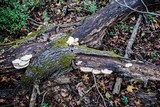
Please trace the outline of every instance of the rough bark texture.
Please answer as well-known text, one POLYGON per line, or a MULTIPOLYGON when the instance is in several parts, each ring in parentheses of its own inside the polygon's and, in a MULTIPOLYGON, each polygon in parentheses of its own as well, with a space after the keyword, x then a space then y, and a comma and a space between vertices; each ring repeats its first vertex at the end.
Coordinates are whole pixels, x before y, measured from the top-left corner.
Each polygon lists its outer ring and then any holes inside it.
POLYGON ((92 50, 88 50, 84 48, 70 47, 61 47, 57 48, 51 48, 42 52, 41 54, 36 57, 27 69, 26 73, 27 77, 28 77, 35 81, 35 80, 39 80, 47 77, 52 75, 52 77, 54 77, 58 76, 59 73, 63 74, 64 72, 62 71, 71 70, 71 68, 78 69, 81 67, 89 67, 95 69, 99 69, 99 70, 103 69, 107 69, 111 70, 118 75, 123 77, 127 77, 132 78, 132 77, 143 80, 149 79, 150 80, 160 80, 159 78, 160 74, 160 67, 153 65, 149 63, 145 63, 136 61, 131 61, 124 58, 116 57, 114 57, 104 51, 92 50), (126 65, 128 63, 132 63, 132 66, 130 67, 125 67, 125 63, 126 65), (77 66, 75 65, 80 61, 82 61, 82 63, 77 66))
MULTIPOLYGON (((95 14, 87 18, 82 25, 75 30, 72 34, 73 37, 76 37, 80 39, 80 44, 86 45, 87 46, 96 48, 100 47, 102 40, 105 34, 105 32, 108 26, 110 26, 114 22, 124 18, 125 17, 133 11, 128 8, 120 5, 114 0, 112 2, 107 5, 107 6, 100 10, 95 14)), ((143 8, 143 4, 142 4, 141 0, 126 0, 127 3, 130 7, 135 8, 139 8, 137 7, 143 8)), ((142 0, 148 4, 152 4, 156 1, 155 0, 149 1, 151 0, 142 0)), ((117 1, 123 4, 124 4, 124 2, 123 0, 119 0, 117 1)))
MULTIPOLYGON (((63 71, 68 70, 66 69, 71 69, 72 67, 77 68, 81 67, 86 66, 92 67, 93 69, 97 68, 98 69, 109 69, 118 74, 122 76, 139 78, 143 78, 155 80, 159 80, 160 72, 160 67, 158 67, 154 65, 146 63, 141 63, 134 61, 130 61, 124 58, 114 57, 110 55, 105 52, 103 52, 86 48, 78 47, 80 48, 65 46, 67 47, 51 46, 49 45, 47 41, 44 41, 40 43, 36 41, 32 41, 32 43, 29 43, 21 45, 18 48, 14 49, 9 47, 3 48, 1 49, 0 58, 0 73, 6 73, 15 70, 12 65, 11 61, 26 54, 31 54, 34 56, 28 68, 27 67, 26 75, 35 81, 35 80, 39 80, 53 74, 56 76, 63 71), (126 68, 124 65, 127 63, 132 63, 133 65, 132 67, 126 68), (77 61, 82 61, 82 62, 78 67, 72 66, 75 65, 77 61), (71 62, 73 62, 72 64, 71 66, 71 62)), ((87 46, 94 47, 98 47, 100 42, 101 41, 103 37, 105 32, 106 26, 108 26, 114 21, 118 19, 123 17, 127 13, 132 11, 127 8, 123 7, 114 2, 105 7, 105 8, 101 10, 94 15, 86 19, 82 26, 77 29, 72 35, 79 38, 81 44, 86 44, 87 46)), ((137 6, 142 6, 140 0, 127 0, 128 5, 129 5, 134 8, 139 7, 137 6)), ((54 43, 58 37, 56 37, 52 42, 54 43)), ((119 1, 123 4, 122 0, 119 1)))

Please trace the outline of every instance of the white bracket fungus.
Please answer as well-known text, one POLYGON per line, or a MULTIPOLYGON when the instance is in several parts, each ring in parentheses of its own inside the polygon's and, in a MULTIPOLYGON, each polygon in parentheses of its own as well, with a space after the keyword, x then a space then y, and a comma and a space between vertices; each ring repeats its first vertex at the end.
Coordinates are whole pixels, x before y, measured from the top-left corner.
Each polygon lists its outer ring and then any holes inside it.
POLYGON ((79 61, 75 64, 78 65, 79 65, 83 62, 81 61, 79 61))
POLYGON ((101 71, 97 69, 93 69, 92 72, 94 74, 100 74, 101 72, 101 71))
POLYGON ((126 63, 125 66, 127 68, 131 67, 133 64, 131 63, 126 63))
POLYGON ((80 70, 83 72, 92 72, 94 74, 110 74, 114 71, 106 69, 102 69, 100 70, 89 67, 80 67, 80 70))
POLYGON ((114 71, 106 69, 103 69, 100 71, 104 74, 110 74, 114 71))
POLYGON ((31 58, 32 58, 32 57, 31 53, 30 55, 27 55, 23 56, 20 58, 13 60, 12 63, 14 67, 14 68, 19 69, 20 69, 24 68, 28 66, 31 58))
POLYGON ((77 38, 69 37, 67 41, 67 44, 70 45, 79 45, 78 40, 79 42, 79 38, 77 38))
POLYGON ((80 67, 80 70, 84 72, 92 72, 93 68, 87 67, 80 67))

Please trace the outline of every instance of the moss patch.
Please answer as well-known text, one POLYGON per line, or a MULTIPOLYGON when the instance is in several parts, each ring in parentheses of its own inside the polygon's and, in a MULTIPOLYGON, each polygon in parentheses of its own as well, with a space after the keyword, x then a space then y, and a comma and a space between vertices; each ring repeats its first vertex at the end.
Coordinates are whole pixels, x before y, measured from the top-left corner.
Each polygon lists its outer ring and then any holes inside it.
POLYGON ((55 61, 49 60, 42 61, 40 65, 32 65, 28 67, 27 71, 29 75, 24 75, 22 79, 21 77, 21 81, 25 84, 23 85, 27 85, 31 84, 37 80, 40 80, 46 78, 55 72, 56 72, 57 68, 59 71, 57 72, 60 72, 67 69, 68 68, 69 68, 73 58, 74 58, 75 55, 73 54, 66 54, 61 56, 60 56, 58 60, 55 61), (62 69, 59 69, 60 68, 62 69))
POLYGON ((106 51, 106 53, 111 55, 115 57, 123 57, 117 54, 113 51, 106 51))
POLYGON ((99 50, 92 48, 82 46, 78 46, 78 48, 84 49, 88 51, 92 51, 101 52, 108 54, 114 57, 123 57, 117 54, 113 51, 105 51, 99 50))
POLYGON ((50 45, 52 45, 52 47, 55 47, 60 46, 58 47, 63 46, 68 46, 67 41, 70 35, 65 34, 67 35, 65 36, 64 36, 58 39, 50 45))
POLYGON ((65 68, 68 68, 70 66, 71 62, 75 55, 73 54, 68 54, 61 56, 59 59, 58 63, 65 68))

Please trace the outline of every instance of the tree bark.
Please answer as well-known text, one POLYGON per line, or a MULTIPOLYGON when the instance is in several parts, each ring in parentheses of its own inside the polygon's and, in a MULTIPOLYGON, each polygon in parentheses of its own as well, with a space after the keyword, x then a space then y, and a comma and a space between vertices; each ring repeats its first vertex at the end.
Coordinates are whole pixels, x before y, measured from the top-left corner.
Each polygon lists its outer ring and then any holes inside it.
MULTIPOLYGON (((119 21, 124 18, 132 12, 134 11, 128 8, 118 4, 116 1, 117 0, 112 0, 112 2, 108 4, 102 9, 98 11, 97 12, 97 13, 87 18, 86 19, 82 25, 75 30, 72 34, 73 37, 81 39, 80 40, 80 44, 86 45, 86 46, 90 47, 99 48, 101 45, 102 40, 105 34, 107 27, 111 26, 115 21, 119 21)), ((137 9, 139 10, 144 8, 144 6, 141 1, 142 0, 125 0, 128 5, 132 8, 137 9)), ((147 0, 143 0, 147 6, 148 4, 150 5, 155 3, 160 1, 152 0, 153 1, 147 0)), ((124 4, 124 0, 118 0, 119 3, 124 4)))
MULTIPOLYGON (((53 41, 49 42, 47 40, 42 42, 38 42, 34 40, 30 43, 26 43, 21 45, 15 49, 10 47, 1 47, 0 60, 0 73, 6 73, 17 70, 13 68, 13 66, 11 62, 15 59, 27 54, 32 54, 33 56, 32 60, 26 71, 26 76, 30 78, 35 81, 40 80, 49 76, 56 76, 66 70, 71 68, 78 69, 82 67, 90 67, 93 69, 107 69, 111 70, 119 75, 127 77, 144 78, 154 80, 159 80, 160 72, 160 67, 152 64, 133 61, 120 57, 116 57, 110 54, 105 51, 102 51, 91 49, 84 47, 79 47, 73 46, 75 47, 65 46, 52 46, 60 37, 55 37, 53 41), (125 63, 132 63, 132 67, 125 67, 125 63), (83 62, 80 65, 76 66, 76 64, 79 61, 83 62)), ((72 33, 72 37, 80 39, 79 43, 87 46, 96 48, 100 46, 101 41, 105 33, 106 27, 109 26, 116 20, 122 19, 128 12, 131 12, 131 10, 127 8, 120 5, 113 1, 114 2, 108 5, 103 9, 99 11, 94 15, 86 19, 82 26, 81 26, 76 30, 72 33)), ((132 8, 143 7, 141 0, 128 0, 126 1, 132 8)), ((49 35, 47 32, 43 32, 44 36, 49 35)), ((119 0, 119 2, 123 3, 123 0, 119 0)), ((145 0, 148 4, 147 0, 145 0)))

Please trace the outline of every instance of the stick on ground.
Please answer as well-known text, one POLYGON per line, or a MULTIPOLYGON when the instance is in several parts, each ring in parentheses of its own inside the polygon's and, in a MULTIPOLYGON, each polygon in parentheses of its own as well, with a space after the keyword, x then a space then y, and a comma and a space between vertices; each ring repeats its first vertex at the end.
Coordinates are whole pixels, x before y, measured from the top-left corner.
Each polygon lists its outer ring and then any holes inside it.
POLYGON ((142 15, 139 15, 138 19, 135 26, 134 27, 132 34, 129 40, 128 44, 126 48, 124 57, 127 58, 129 57, 132 49, 131 49, 135 40, 138 30, 140 24, 142 20, 142 15))

